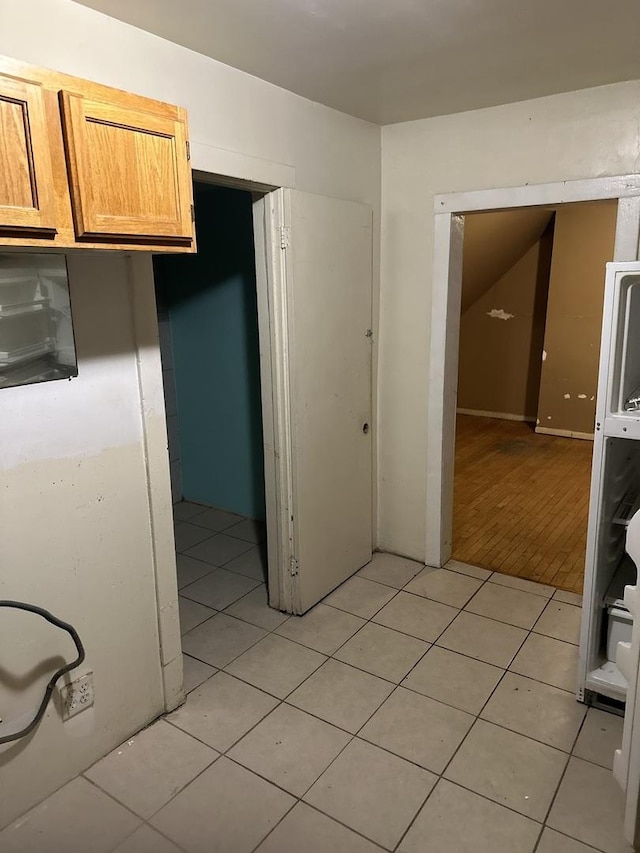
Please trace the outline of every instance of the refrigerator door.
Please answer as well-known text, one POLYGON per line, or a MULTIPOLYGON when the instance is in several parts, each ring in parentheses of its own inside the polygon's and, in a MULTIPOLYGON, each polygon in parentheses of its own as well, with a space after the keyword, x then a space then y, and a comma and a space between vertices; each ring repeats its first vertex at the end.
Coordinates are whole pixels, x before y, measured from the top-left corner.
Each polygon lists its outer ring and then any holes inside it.
MULTIPOLYGON (((622 747, 615 752, 613 770, 614 776, 625 792, 625 810, 624 831, 626 839, 634 846, 640 843, 639 809, 640 789, 640 704, 638 671, 640 666, 640 588, 636 572, 635 584, 626 586, 624 592, 624 603, 632 617, 633 623, 630 641, 617 643, 616 664, 628 683, 623 732, 622 747)), ((638 568, 640 564, 640 510, 632 518, 627 528, 626 550, 638 568)))

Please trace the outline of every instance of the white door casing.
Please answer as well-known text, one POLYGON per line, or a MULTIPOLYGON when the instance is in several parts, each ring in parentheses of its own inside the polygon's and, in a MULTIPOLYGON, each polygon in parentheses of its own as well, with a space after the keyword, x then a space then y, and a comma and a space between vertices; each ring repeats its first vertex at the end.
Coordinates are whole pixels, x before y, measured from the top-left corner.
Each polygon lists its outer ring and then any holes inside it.
POLYGON ((425 561, 427 565, 442 566, 451 556, 451 529, 454 438, 452 433, 455 417, 460 316, 462 247, 462 222, 455 222, 466 213, 609 199, 619 199, 614 260, 631 260, 637 257, 640 185, 640 175, 626 175, 534 185, 451 193, 436 196, 434 200, 434 245, 432 287, 432 303, 427 424, 427 487, 425 561))

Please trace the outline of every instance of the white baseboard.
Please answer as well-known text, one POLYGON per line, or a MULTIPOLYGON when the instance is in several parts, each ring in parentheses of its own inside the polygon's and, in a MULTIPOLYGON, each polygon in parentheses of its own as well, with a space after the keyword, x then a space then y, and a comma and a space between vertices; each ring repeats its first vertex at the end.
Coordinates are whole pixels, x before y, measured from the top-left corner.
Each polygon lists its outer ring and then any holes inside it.
POLYGON ((594 441, 594 433, 588 433, 565 430, 537 426, 534 432, 543 434, 569 438, 594 441))
POLYGON ((457 414, 491 418, 514 421, 535 423, 536 418, 522 415, 507 413, 501 413, 461 408, 457 408, 457 414))

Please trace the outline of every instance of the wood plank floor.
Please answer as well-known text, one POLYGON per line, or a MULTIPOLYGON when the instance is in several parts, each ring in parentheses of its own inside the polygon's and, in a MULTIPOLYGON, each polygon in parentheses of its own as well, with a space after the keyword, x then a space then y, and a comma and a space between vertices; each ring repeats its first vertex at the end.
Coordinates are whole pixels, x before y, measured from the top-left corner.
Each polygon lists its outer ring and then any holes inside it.
POLYGON ((453 557, 460 561, 581 593, 583 581, 591 465, 592 442, 537 434, 529 424, 480 417, 459 415, 457 419, 454 492, 453 557))

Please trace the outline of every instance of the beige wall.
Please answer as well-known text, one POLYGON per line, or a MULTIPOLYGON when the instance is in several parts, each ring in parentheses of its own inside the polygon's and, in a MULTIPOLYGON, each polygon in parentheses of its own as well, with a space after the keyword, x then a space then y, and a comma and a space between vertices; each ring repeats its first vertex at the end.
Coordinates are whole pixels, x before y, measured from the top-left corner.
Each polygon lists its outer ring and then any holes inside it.
POLYGON ((613 259, 617 206, 616 201, 560 206, 557 211, 549 290, 538 412, 539 426, 544 429, 593 435, 604 288, 605 263, 613 259))
MULTIPOLYGON (((0 751, 0 827, 82 770, 164 709, 163 676, 170 698, 179 689, 181 660, 176 611, 176 581, 171 539, 171 504, 160 365, 149 258, 136 257, 135 288, 130 285, 124 256, 87 254, 71 261, 72 304, 79 354, 78 379, 0 391, 2 441, 0 445, 0 598, 16 598, 40 604, 76 625, 87 647, 87 667, 95 671, 96 707, 63 725, 53 706, 32 738, 0 751), (156 534, 166 534, 164 545, 152 552, 152 513, 156 534), (161 622, 167 642, 160 648, 157 623, 161 622), (160 613, 156 605, 156 588, 167 605, 160 613), (157 481, 148 481, 147 465, 160 474, 157 481)), ((193 168, 259 180, 270 176, 306 191, 369 203, 378 224, 380 205, 380 129, 300 97, 66 0, 0 0, 0 53, 185 106, 189 109, 193 168)), ((34 709, 54 661, 30 676, 43 659, 73 653, 61 633, 2 615, 0 642, 0 714, 7 722, 34 709)), ((374 258, 374 305, 377 301, 378 241, 376 224, 374 258)))
MULTIPOLYGON (((458 408, 536 420, 544 332, 546 300, 553 235, 550 229, 503 275, 487 289, 462 315, 460 333, 458 400, 458 408)), ((473 262, 475 254, 471 248, 465 252, 465 264, 473 262)), ((483 215, 465 217, 465 244, 468 225, 483 215)), ((501 238, 495 234, 492 241, 485 245, 485 250, 501 238)), ((463 294, 467 277, 463 269, 463 294)), ((545 213, 545 221, 552 215, 545 213)))
POLYGON ((428 474, 427 439, 428 389, 434 222, 434 194, 625 174, 635 172, 640 161, 640 82, 629 82, 471 112, 383 127, 383 197, 381 307, 379 391, 379 507, 378 546, 422 560, 426 552, 426 486, 428 474))

